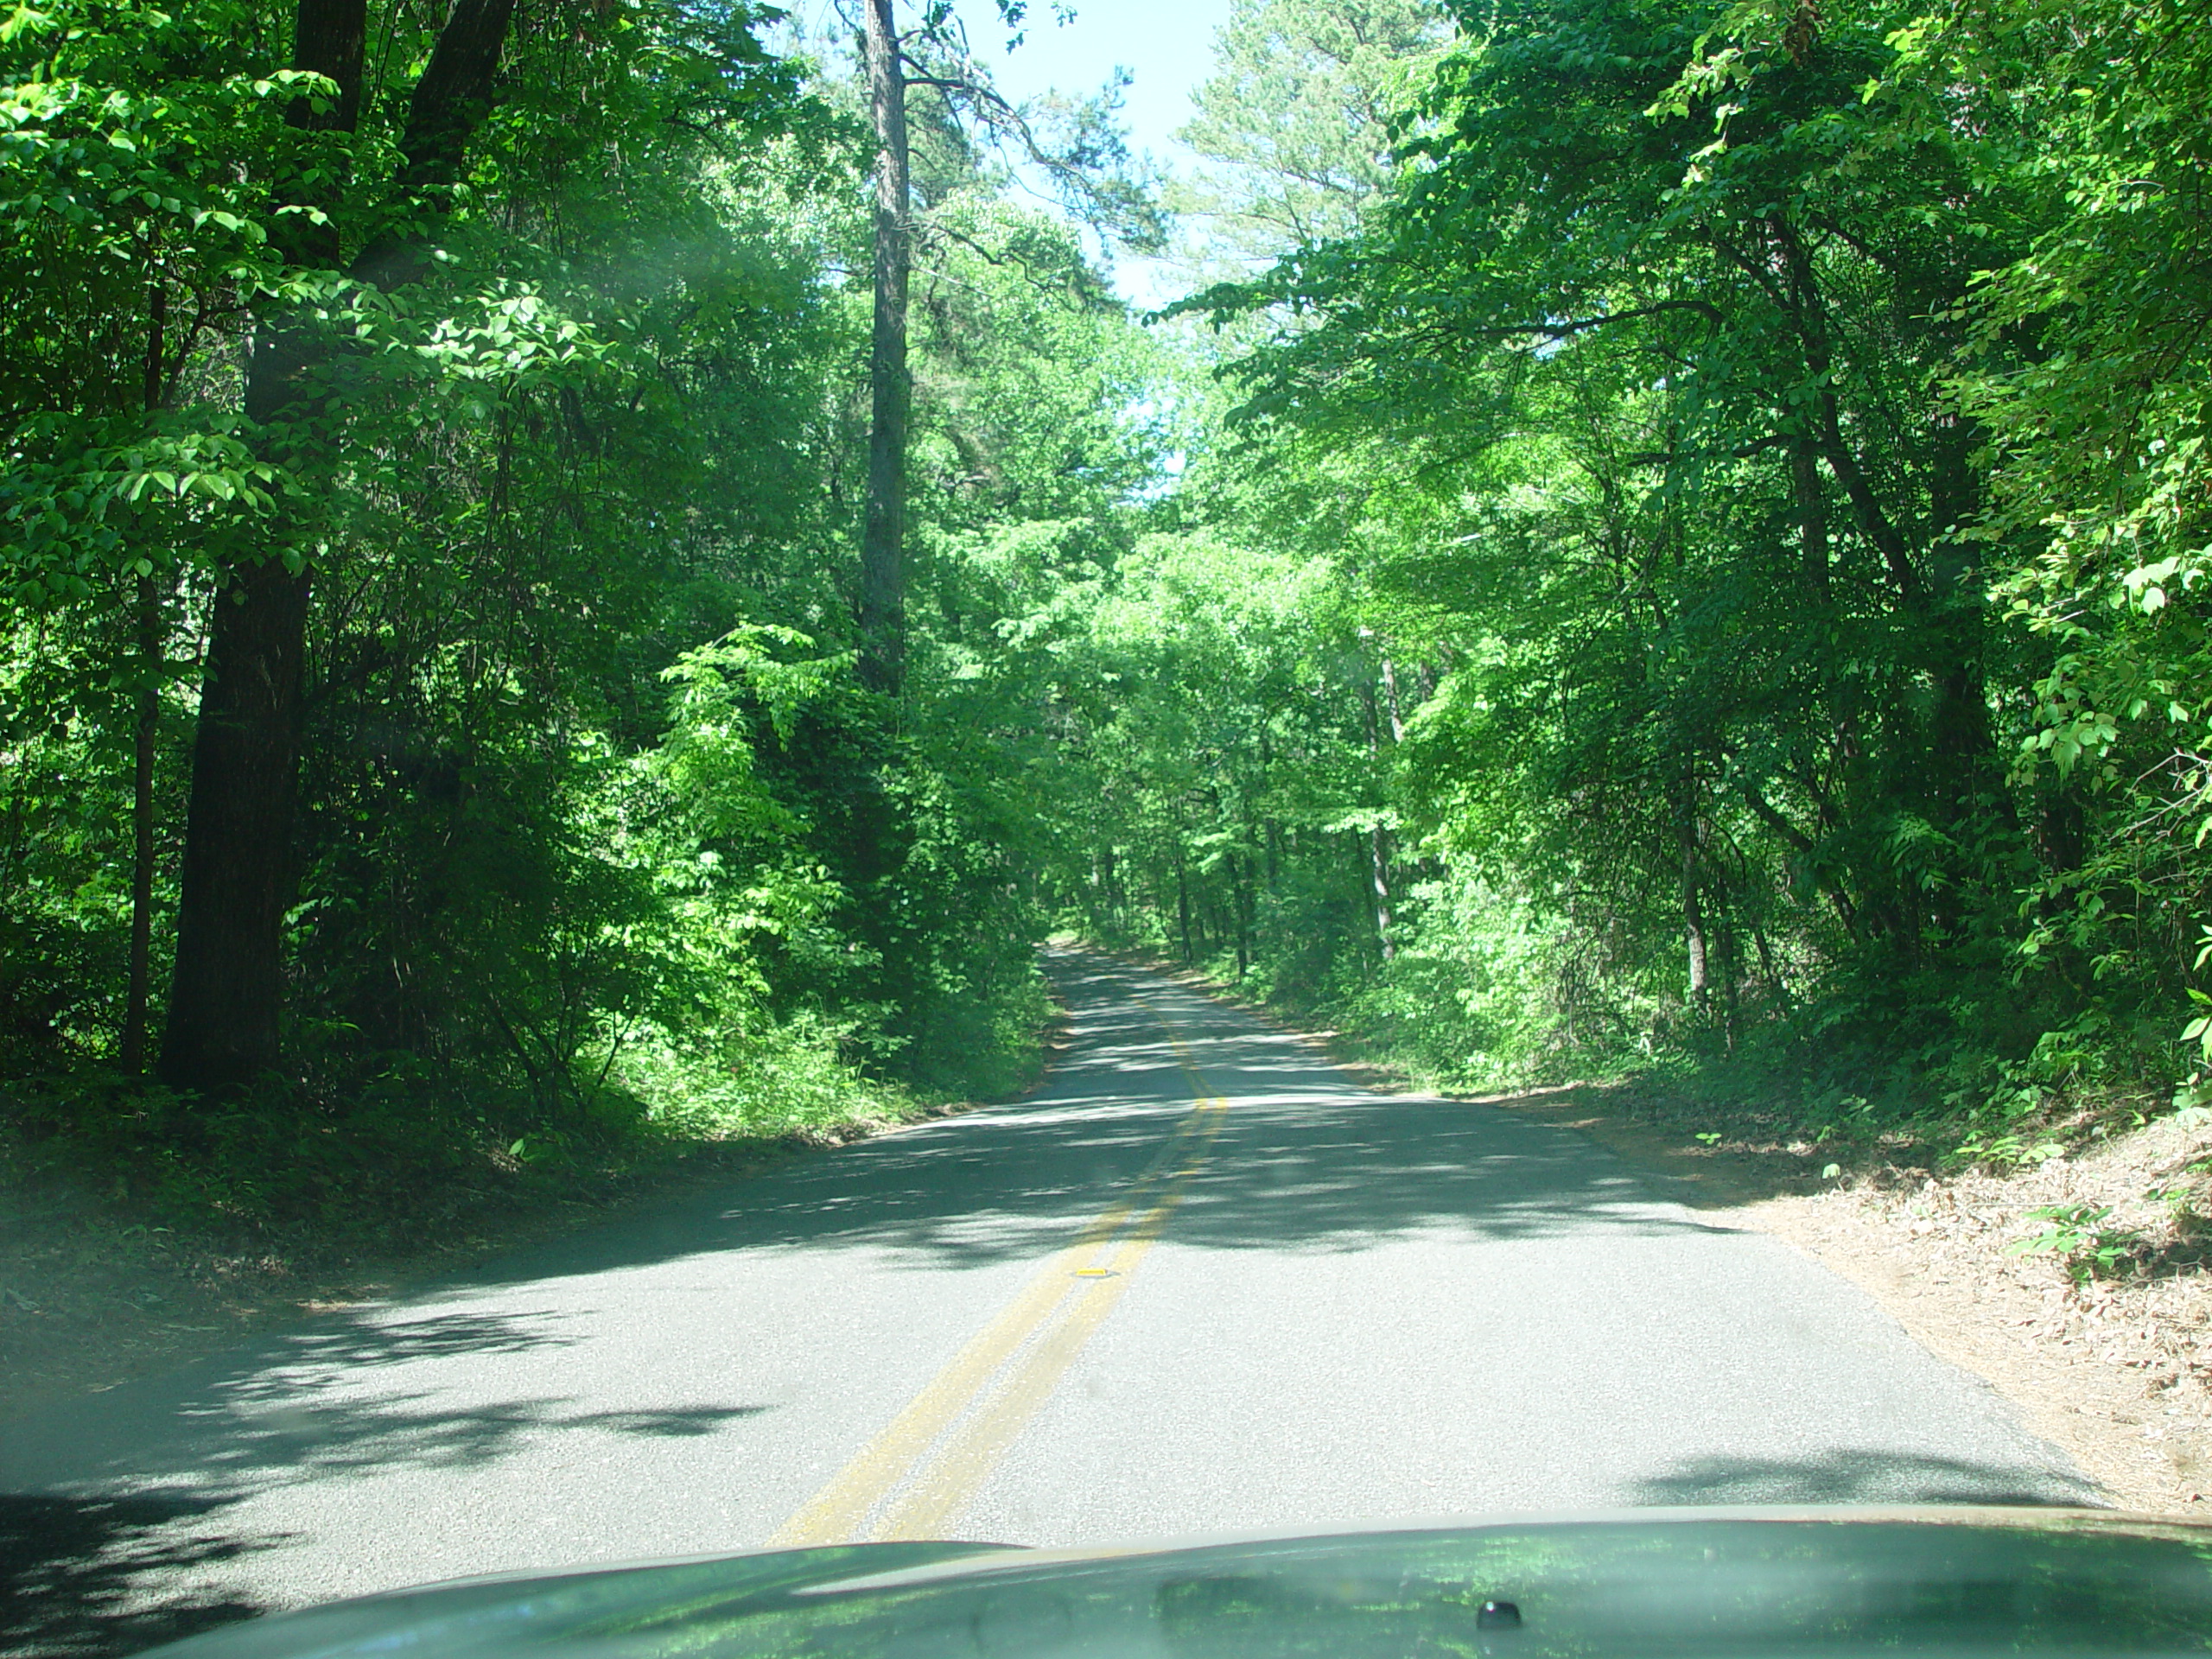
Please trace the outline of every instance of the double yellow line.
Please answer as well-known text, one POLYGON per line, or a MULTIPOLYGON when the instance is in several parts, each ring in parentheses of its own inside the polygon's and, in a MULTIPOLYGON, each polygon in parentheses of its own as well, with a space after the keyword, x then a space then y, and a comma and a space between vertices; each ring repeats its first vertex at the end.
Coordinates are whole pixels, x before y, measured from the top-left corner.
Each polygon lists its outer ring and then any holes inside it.
POLYGON ((1179 1062, 1198 1084, 1201 1097, 1127 1194, 1097 1217, 855 1457, 767 1541, 774 1548, 938 1535, 967 1506, 1118 1302, 1137 1266, 1160 1235, 1208 1154, 1227 1110, 1226 1099, 1205 1096, 1183 1044, 1170 1033, 1179 1062))

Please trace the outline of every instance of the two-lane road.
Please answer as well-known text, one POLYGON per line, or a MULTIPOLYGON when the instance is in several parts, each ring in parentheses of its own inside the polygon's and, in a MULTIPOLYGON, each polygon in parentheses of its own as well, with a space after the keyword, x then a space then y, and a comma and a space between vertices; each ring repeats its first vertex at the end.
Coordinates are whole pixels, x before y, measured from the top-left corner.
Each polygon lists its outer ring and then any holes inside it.
POLYGON ((248 1607, 295 1605, 464 1573, 841 1539, 953 1535, 1041 1543, 1495 1512, 1681 1503, 2095 1499, 2093 1489, 1983 1386, 1923 1351, 1860 1294, 1780 1243, 1701 1218, 1585 1139, 1485 1106, 1364 1091, 1300 1043, 1165 980, 1091 957, 1055 960, 1073 1015, 1073 1046, 1039 1096, 810 1158, 716 1196, 511 1259, 437 1291, 321 1320, 180 1372, 0 1426, 0 1491, 26 1643, 93 1652, 248 1607))

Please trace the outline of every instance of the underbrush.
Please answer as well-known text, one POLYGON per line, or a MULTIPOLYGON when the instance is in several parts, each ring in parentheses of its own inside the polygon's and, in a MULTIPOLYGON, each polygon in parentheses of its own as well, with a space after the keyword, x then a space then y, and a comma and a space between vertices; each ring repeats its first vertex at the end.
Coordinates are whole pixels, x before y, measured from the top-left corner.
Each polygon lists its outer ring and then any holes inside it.
POLYGON ((2154 996, 2120 992, 2086 1001, 2072 984, 1993 963, 1899 972, 1893 962, 1842 963, 1793 995, 1752 982, 1732 1001, 1688 1002, 1659 975, 1605 959, 1603 939, 1574 936, 1488 893, 1471 902, 1433 888, 1387 964, 1341 954, 1325 974, 1283 972, 1264 957, 1239 977, 1230 955, 1192 964, 1213 982, 1292 1018, 1332 1027, 1341 1047, 1425 1089, 1469 1094, 1573 1083, 1597 1087, 1609 1110, 1708 1147, 1792 1158, 1839 1175, 1891 1166, 1941 1173, 2028 1169, 2201 1103, 2207 1087, 2191 1081, 2171 1010, 2154 996))
MULTIPOLYGON (((704 1050, 661 1033, 634 1039, 552 1093, 506 1084, 496 1075, 454 1075, 402 1055, 265 1085, 215 1105, 89 1065, 19 1080, 0 1090, 0 1186, 21 1195, 73 1189, 108 1213, 116 1224, 172 1227, 226 1249, 272 1250, 289 1259, 331 1262, 364 1255, 418 1254, 501 1214, 603 1198, 683 1163, 743 1164, 785 1147, 849 1140, 990 1090, 927 1090, 863 1075, 845 1054, 846 1031, 830 1021, 801 1017, 704 1050)), ((977 1081, 1006 1088, 1033 1076, 1041 1034, 1029 1030, 1027 1049, 993 1056, 977 1081)))
POLYGON ((1815 996, 1726 1028, 1716 1020, 1624 1075, 1641 1099, 1672 1098, 1677 1116, 1709 1118, 1700 1128, 1732 1142, 1752 1135, 1830 1153, 1840 1167, 1906 1164, 1938 1173, 2031 1168, 2195 1104, 2171 1026, 2160 1009, 2120 998, 2087 1002, 2062 986, 2008 973, 1838 973, 1815 996))

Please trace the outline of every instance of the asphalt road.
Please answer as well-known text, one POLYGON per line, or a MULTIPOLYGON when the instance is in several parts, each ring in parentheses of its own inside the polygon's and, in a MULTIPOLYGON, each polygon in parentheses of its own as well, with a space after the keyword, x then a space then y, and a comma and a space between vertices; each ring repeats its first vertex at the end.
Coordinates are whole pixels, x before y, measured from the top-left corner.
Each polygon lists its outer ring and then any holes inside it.
POLYGON ((1160 978, 1089 957, 1055 961, 1075 1018, 1072 1048, 1038 1096, 809 1158, 715 1196, 513 1257, 435 1291, 323 1319, 183 1370, 0 1426, 0 1536, 15 1582, 13 1651, 114 1653, 238 1613, 479 1573, 848 1538, 952 1536, 1039 1543, 1619 1505, 1755 1502, 2096 1501, 2093 1488, 1985 1386, 1922 1351, 1863 1294, 1779 1242, 1695 1212, 1587 1140, 1493 1107, 1364 1091, 1301 1043, 1160 978))

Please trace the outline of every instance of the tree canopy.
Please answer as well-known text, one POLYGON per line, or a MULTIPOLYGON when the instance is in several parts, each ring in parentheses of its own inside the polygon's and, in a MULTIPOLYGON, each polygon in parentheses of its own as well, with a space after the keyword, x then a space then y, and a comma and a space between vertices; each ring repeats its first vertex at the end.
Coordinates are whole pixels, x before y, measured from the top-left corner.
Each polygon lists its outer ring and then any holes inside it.
POLYGON ((1813 1128, 1911 1119, 1970 1156, 2024 1156, 2026 1118, 2087 1089, 2155 1109, 2193 1101, 2212 1062, 2207 572, 2209 48, 2190 10, 2158 0, 1713 4, 1693 0, 1235 0, 1184 140, 1198 160, 1157 194, 1114 126, 1115 83, 1033 109, 1004 99, 945 16, 874 1, 820 42, 736 0, 560 5, 232 0, 175 10, 47 0, 0 19, 0 1050, 15 1133, 193 1201, 261 1216, 421 1179, 796 1121, 837 1090, 1002 1090, 1034 1065, 1047 1009, 1035 949, 1055 929, 1201 965, 1366 1033, 1438 1077, 1472 1084, 1664 1066, 1736 1067, 1813 1128), (1117 300, 1101 250, 1173 244, 1207 287, 1154 317, 1117 300))

